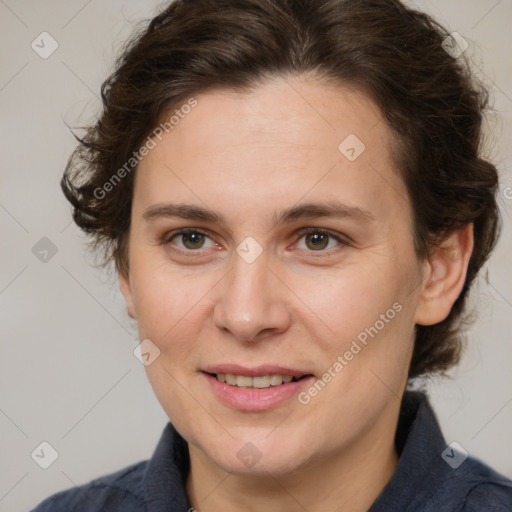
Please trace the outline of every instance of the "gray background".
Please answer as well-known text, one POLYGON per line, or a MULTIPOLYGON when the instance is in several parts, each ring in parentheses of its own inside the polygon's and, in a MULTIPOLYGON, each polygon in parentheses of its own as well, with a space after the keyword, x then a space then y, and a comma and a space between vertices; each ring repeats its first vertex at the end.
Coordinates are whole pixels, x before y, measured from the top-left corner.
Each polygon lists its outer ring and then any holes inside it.
MULTIPOLYGON (((121 44, 143 18, 151 17, 163 2, 109 1, 28 1, 0 0, 0 62, 1 156, 0 220, 2 228, 0 290, 1 354, 0 363, 0 511, 18 512, 29 509, 48 495, 150 457, 167 419, 151 390, 142 366, 132 353, 137 343, 135 325, 128 317, 114 277, 92 268, 93 257, 84 251, 84 238, 70 221, 70 210, 59 189, 59 178, 75 142, 66 124, 77 127, 90 121, 99 108, 99 86, 106 77, 121 44), (58 451, 58 459, 45 471, 35 463, 30 454, 45 440, 58 451), (51 56, 43 60, 30 46, 43 30, 49 32, 60 46, 51 56), (57 249, 56 254, 33 254, 33 246, 44 251, 46 236, 57 249)), ((488 151, 497 163, 502 177, 500 200, 505 228, 498 247, 487 267, 490 284, 481 279, 473 297, 479 319, 470 332, 466 354, 452 380, 433 380, 427 383, 448 443, 453 441, 512 478, 512 371, 512 346, 510 339, 512 307, 511 250, 512 175, 512 96, 511 37, 512 0, 464 1, 429 0, 414 4, 433 14, 451 30, 459 32, 469 43, 468 53, 474 56, 478 72, 491 86, 496 112, 488 117, 493 134, 488 151)))

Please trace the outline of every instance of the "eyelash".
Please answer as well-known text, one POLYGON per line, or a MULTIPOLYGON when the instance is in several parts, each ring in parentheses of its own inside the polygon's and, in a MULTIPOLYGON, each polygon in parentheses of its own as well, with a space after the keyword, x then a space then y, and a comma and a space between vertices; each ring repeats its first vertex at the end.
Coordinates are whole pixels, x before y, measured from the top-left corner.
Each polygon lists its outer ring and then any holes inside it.
MULTIPOLYGON (((320 228, 309 227, 311 228, 304 228, 298 231, 295 235, 298 239, 296 243, 305 236, 309 234, 317 234, 326 235, 338 242, 339 246, 349 246, 350 244, 348 240, 328 230, 320 228)), ((312 254, 318 253, 319 254, 329 254, 337 248, 332 248, 327 250, 321 250, 317 251, 309 250, 312 254)))
MULTIPOLYGON (((308 227, 310 228, 303 228, 295 233, 295 237, 298 237, 297 241, 293 243, 295 245, 305 236, 309 234, 317 234, 326 235, 338 242, 340 246, 349 246, 351 245, 350 241, 339 236, 330 231, 320 228, 308 227)), ((171 245, 171 241, 176 237, 185 234, 195 233, 203 235, 211 239, 210 235, 206 232, 200 229, 194 228, 185 228, 166 234, 162 241, 162 245, 171 245)), ((187 249, 173 248, 172 250, 179 253, 196 253, 201 256, 202 250, 200 249, 195 250, 191 249, 187 249)), ((337 247, 326 250, 317 250, 319 251, 307 250, 312 254, 318 253, 318 255, 328 255, 337 247)))

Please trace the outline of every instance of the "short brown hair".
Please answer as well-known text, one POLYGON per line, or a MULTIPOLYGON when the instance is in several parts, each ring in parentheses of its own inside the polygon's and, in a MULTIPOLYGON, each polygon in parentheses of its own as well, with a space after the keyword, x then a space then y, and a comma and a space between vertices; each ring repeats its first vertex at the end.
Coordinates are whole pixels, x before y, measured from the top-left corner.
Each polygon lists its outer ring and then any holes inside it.
POLYGON ((463 290, 445 321, 432 326, 418 326, 409 377, 445 370, 459 360, 461 345, 461 317, 469 287, 496 243, 499 230, 499 215, 496 202, 498 180, 496 168, 481 156, 481 134, 482 114, 488 103, 486 91, 473 78, 464 59, 452 57, 444 48, 448 32, 426 14, 407 8, 397 0, 176 0, 129 41, 117 63, 115 70, 102 86, 103 112, 95 124, 88 129, 69 161, 61 183, 64 193, 74 208, 74 221, 91 236, 94 247, 103 249, 104 263, 114 261, 119 272, 126 273, 129 265, 126 247, 129 233, 134 171, 123 173, 123 178, 98 198, 98 192, 130 159, 166 113, 194 94, 218 87, 250 92, 269 77, 308 74, 330 82, 352 85, 366 92, 380 108, 387 123, 396 136, 395 160, 408 192, 414 212, 414 241, 418 258, 425 259, 432 248, 450 231, 473 223, 475 244, 463 290))

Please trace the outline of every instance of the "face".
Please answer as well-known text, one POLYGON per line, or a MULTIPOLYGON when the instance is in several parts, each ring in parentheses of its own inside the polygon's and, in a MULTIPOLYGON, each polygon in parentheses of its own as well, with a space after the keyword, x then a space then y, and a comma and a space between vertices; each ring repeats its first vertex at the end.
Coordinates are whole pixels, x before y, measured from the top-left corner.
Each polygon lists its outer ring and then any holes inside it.
POLYGON ((328 86, 316 82, 289 78, 268 82, 250 94, 221 90, 194 96, 198 104, 145 156, 136 173, 129 243, 129 274, 121 277, 121 287, 131 313, 138 321, 140 340, 149 339, 161 353, 146 369, 151 385, 172 423, 189 443, 191 451, 229 472, 283 474, 321 461, 333 454, 348 454, 363 443, 393 429, 400 398, 406 383, 424 269, 414 254, 411 205, 391 157, 392 136, 375 104, 360 92, 341 86, 328 86))

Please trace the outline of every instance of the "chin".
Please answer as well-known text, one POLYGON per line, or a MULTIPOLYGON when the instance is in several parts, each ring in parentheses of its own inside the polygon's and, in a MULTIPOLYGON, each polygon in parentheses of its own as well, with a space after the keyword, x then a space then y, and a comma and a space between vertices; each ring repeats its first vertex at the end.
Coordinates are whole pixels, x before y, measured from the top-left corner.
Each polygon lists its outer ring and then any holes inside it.
POLYGON ((213 436, 209 439, 215 439, 215 443, 201 443, 195 444, 209 459, 226 472, 243 475, 263 476, 268 477, 269 473, 276 476, 290 473, 306 463, 309 457, 305 449, 311 450, 311 443, 305 440, 300 442, 297 437, 290 437, 288 431, 285 436, 275 435, 274 439, 267 429, 265 431, 245 429, 244 433, 239 433, 232 437, 227 433, 222 440, 213 436))

